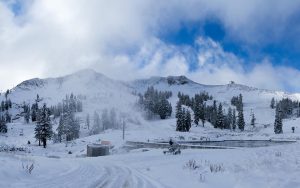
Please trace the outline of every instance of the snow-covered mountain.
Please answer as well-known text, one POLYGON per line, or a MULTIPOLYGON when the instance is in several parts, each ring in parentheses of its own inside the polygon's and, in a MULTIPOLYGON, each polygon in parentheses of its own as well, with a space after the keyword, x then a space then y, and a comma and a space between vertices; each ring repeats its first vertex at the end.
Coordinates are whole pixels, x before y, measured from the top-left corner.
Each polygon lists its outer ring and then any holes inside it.
MULTIPOLYGON (((24 103, 29 104, 34 103, 38 94, 41 100, 40 104, 46 103, 48 106, 52 105, 56 105, 63 100, 66 96, 72 93, 77 96, 81 95, 83 99, 83 105, 84 113, 88 113, 93 114, 94 111, 100 111, 104 109, 116 108, 121 113, 131 113, 136 100, 135 96, 131 94, 131 89, 127 87, 124 83, 109 78, 92 70, 83 70, 63 77, 42 79, 36 78, 27 80, 19 84, 11 90, 8 97, 13 103, 13 108, 10 113, 13 115, 19 114, 22 109, 18 107, 24 103)), ((4 100, 4 94, 1 95, 1 100, 4 100)))
MULTIPOLYGON (((254 108, 257 112, 257 118, 262 120, 266 113, 272 117, 274 112, 268 108, 272 97, 279 99, 285 97, 299 99, 299 94, 291 94, 280 91, 272 91, 263 89, 259 89, 243 85, 232 83, 225 85, 206 85, 197 83, 184 76, 152 77, 148 79, 141 79, 128 82, 119 81, 111 79, 102 74, 90 69, 86 69, 63 77, 42 79, 36 78, 24 81, 13 88, 8 96, 16 106, 24 103, 32 104, 38 94, 43 101, 49 105, 55 105, 63 99, 68 94, 81 95, 87 97, 83 103, 85 112, 91 113, 95 110, 99 111, 105 108, 115 108, 122 112, 132 114, 137 112, 134 109, 134 105, 137 100, 137 96, 133 93, 143 93, 148 87, 152 86, 161 91, 173 91, 173 97, 170 99, 174 107, 177 100, 177 93, 180 92, 191 95, 204 91, 208 92, 211 95, 217 100, 225 105, 229 106, 232 96, 236 96, 242 93, 245 105, 245 111, 246 117, 254 108)), ((4 96, 2 93, 1 97, 3 100, 4 96)))

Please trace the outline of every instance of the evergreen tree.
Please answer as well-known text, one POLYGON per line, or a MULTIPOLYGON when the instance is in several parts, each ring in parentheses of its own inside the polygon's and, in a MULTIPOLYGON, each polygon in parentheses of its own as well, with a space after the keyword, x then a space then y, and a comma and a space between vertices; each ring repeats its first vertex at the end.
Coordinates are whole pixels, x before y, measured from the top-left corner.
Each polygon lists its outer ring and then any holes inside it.
POLYGON ((232 114, 232 129, 235 130, 236 128, 236 113, 235 109, 233 109, 232 114))
POLYGON ((5 113, 5 119, 6 123, 11 123, 11 116, 7 110, 5 113))
POLYGON ((189 110, 187 110, 185 114, 185 131, 188 132, 189 132, 189 131, 191 127, 191 115, 189 110))
POLYGON ((276 107, 276 112, 274 126, 274 130, 275 134, 279 134, 283 133, 282 126, 283 126, 282 121, 282 112, 279 106, 277 104, 276 107))
POLYGON ((82 101, 78 100, 77 101, 77 112, 82 112, 83 110, 83 106, 82 108, 83 104, 82 106, 82 101))
POLYGON ((145 93, 143 94, 145 95, 140 94, 139 97, 138 104, 141 105, 143 110, 145 110, 147 117, 148 118, 152 118, 156 115, 157 115, 162 119, 166 119, 166 118, 171 116, 172 110, 171 102, 170 104, 167 99, 171 97, 172 95, 172 93, 168 91, 164 92, 159 91, 154 89, 153 87, 149 87, 145 93))
POLYGON ((170 116, 171 113, 169 112, 173 110, 172 109, 171 105, 166 98, 163 98, 157 103, 158 107, 157 106, 158 113, 161 119, 166 119, 166 117, 170 116))
POLYGON ((7 101, 7 98, 10 92, 9 91, 8 89, 5 94, 5 97, 7 101))
POLYGON ((52 135, 53 135, 51 122, 50 119, 50 111, 46 106, 46 104, 44 104, 42 108, 39 111, 39 115, 37 123, 37 129, 36 134, 37 132, 37 138, 43 142, 43 144, 44 148, 45 148, 47 144, 47 140, 50 139, 51 139, 52 135))
MULTIPOLYGON (((182 107, 180 102, 178 101, 176 104, 176 106, 175 117, 178 118, 179 112, 182 112, 182 107)), ((180 93, 179 91, 178 96, 180 93)))
POLYGON ((213 103, 212 114, 211 122, 214 126, 214 128, 217 128, 217 124, 218 112, 216 101, 215 99, 213 103))
POLYGON ((31 112, 31 118, 32 122, 33 122, 37 121, 37 117, 38 107, 38 103, 37 102, 33 104, 32 103, 31 112))
POLYGON ((36 126, 34 130, 35 132, 35 137, 38 141, 39 142, 39 146, 41 145, 42 133, 41 135, 42 128, 42 124, 40 120, 40 115, 39 111, 40 113, 39 109, 36 113, 36 126))
POLYGON ((117 117, 116 111, 113 107, 110 111, 110 118, 109 116, 110 123, 110 127, 114 129, 117 129, 118 128, 117 117))
POLYGON ((9 100, 8 98, 7 103, 8 108, 12 108, 12 103, 10 99, 9 100))
POLYGON ((199 122, 200 118, 200 106, 196 104, 194 106, 194 122, 196 125, 197 126, 199 122))
POLYGON ((29 123, 30 119, 30 106, 24 104, 24 119, 27 124, 29 123))
POLYGON ((58 136, 61 142, 61 138, 64 134, 66 136, 66 140, 69 141, 73 140, 74 139, 79 138, 80 124, 80 122, 78 118, 75 118, 74 112, 68 109, 67 111, 63 112, 60 118, 59 125, 57 129, 58 133, 58 136))
POLYGON ((223 112, 222 105, 220 102, 218 109, 217 117, 216 128, 220 128, 223 129, 224 127, 224 117, 223 112))
POLYGON ((200 105, 199 112, 199 118, 201 119, 202 125, 204 128, 205 119, 206 121, 205 116, 205 104, 201 103, 200 105))
POLYGON ((1 103, 1 110, 2 112, 5 111, 5 102, 3 100, 1 103))
POLYGON ((99 114, 95 111, 93 117, 94 121, 93 122, 93 126, 91 130, 90 134, 99 134, 101 131, 101 122, 99 114))
POLYGON ((243 110, 239 110, 238 113, 238 128, 242 131, 244 131, 245 123, 244 119, 243 110))
POLYGON ((273 110, 275 107, 275 101, 274 96, 271 100, 270 108, 271 107, 273 110))
POLYGON ((243 98, 242 94, 239 94, 238 102, 239 100, 238 105, 238 111, 242 111, 243 109, 243 98))
POLYGON ((59 121, 59 126, 58 124, 57 130, 58 134, 57 135, 60 143, 62 140, 62 136, 65 135, 66 135, 65 123, 67 122, 64 122, 65 118, 64 119, 64 114, 61 114, 59 121))
POLYGON ((103 131, 107 129, 109 129, 110 122, 109 121, 108 110, 106 109, 104 109, 101 116, 102 124, 103 131))
POLYGON ((0 133, 7 133, 7 127, 5 119, 2 115, 0 118, 0 133))
POLYGON ((176 124, 176 131, 178 131, 183 132, 184 130, 183 120, 184 118, 183 110, 179 102, 176 104, 178 104, 176 108, 176 119, 177 117, 176 124))
POLYGON ((233 116, 232 113, 232 109, 229 107, 227 115, 225 120, 225 124, 224 128, 227 129, 231 129, 232 124, 232 120, 233 116))
POLYGON ((254 113, 252 111, 251 118, 251 123, 252 127, 255 127, 255 123, 256 119, 254 113))
POLYGON ((79 119, 77 118, 75 118, 74 111, 73 113, 70 109, 68 112, 67 110, 66 117, 66 124, 67 122, 66 127, 67 133, 66 137, 68 142, 69 141, 73 140, 77 138, 79 138, 79 132, 80 128, 79 119))
POLYGON ((77 111, 75 98, 72 92, 69 99, 69 110, 73 113, 77 111))

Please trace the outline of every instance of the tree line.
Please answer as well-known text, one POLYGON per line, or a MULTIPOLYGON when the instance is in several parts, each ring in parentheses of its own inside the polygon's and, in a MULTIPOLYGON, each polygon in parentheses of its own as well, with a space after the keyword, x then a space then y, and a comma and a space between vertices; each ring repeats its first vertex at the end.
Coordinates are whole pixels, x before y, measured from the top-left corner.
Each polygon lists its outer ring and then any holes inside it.
POLYGON ((7 133, 7 123, 10 123, 12 121, 11 116, 9 113, 9 109, 12 108, 12 103, 10 99, 9 100, 8 96, 10 93, 10 92, 8 89, 5 93, 5 100, 3 101, 1 101, 0 112, 0 133, 7 133))
POLYGON ((90 116, 91 115, 87 114, 86 119, 86 126, 89 131, 89 135, 99 134, 99 133, 104 131, 108 129, 119 129, 121 126, 121 119, 120 114, 117 114, 116 110, 113 108, 109 110, 108 109, 104 109, 101 113, 97 113, 99 112, 95 111, 92 118, 92 124, 91 126, 90 116))
POLYGON ((274 96, 271 100, 270 107, 273 109, 275 109, 275 113, 274 130, 275 134, 279 134, 283 133, 283 126, 282 119, 290 118, 295 117, 300 117, 300 105, 299 101, 294 101, 288 98, 284 98, 278 101, 275 101, 274 96))
MULTIPOLYGON (((210 96, 205 92, 198 94, 191 98, 190 99, 189 95, 185 95, 181 93, 178 93, 179 100, 176 106, 176 119, 177 117, 176 126, 176 130, 179 131, 186 132, 190 130, 190 129, 193 122, 197 127, 200 121, 201 121, 203 128, 206 121, 210 122, 215 128, 224 129, 230 129, 234 130, 238 127, 239 130, 243 131, 245 126, 243 111, 243 104, 242 95, 234 96, 232 100, 232 105, 237 109, 230 107, 226 111, 223 107, 222 103, 217 103, 214 99, 212 105, 207 105, 207 101, 212 100, 212 96, 210 96), (189 109, 193 111, 194 116, 192 121, 189 109), (236 109, 238 110, 238 114, 236 117, 236 109)), ((255 118, 253 113, 251 122, 255 125, 255 118)))
POLYGON ((168 99, 172 96, 172 92, 168 91, 163 92, 157 90, 153 88, 155 87, 148 87, 145 93, 143 94, 138 94, 139 98, 138 103, 141 108, 146 112, 146 117, 149 119, 155 118, 154 117, 159 115, 160 119, 165 119, 171 116, 172 112, 172 106, 168 99))

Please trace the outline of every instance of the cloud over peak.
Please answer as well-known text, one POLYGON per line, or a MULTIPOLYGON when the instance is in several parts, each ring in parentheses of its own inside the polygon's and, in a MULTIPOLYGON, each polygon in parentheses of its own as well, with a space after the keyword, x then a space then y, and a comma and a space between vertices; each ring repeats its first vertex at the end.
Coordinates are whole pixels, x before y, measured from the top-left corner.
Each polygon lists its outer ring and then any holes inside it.
POLYGON ((216 41, 207 36, 203 36, 201 32, 196 34, 192 44, 177 45, 164 40, 163 36, 179 30, 186 23, 200 23, 194 27, 201 27, 203 22, 210 19, 218 19, 226 31, 224 38, 228 41, 240 41, 241 45, 252 55, 257 55, 257 49, 262 49, 271 44, 280 44, 285 45, 288 41, 292 41, 291 45, 297 52, 300 41, 293 36, 298 36, 300 25, 298 17, 298 8, 300 4, 298 0, 284 2, 280 0, 268 1, 251 0, 242 2, 237 0, 222 1, 218 0, 156 1, 144 0, 113 1, 55 0, 26 0, 22 1, 14 0, 1 0, 0 5, 0 88, 5 89, 31 77, 59 76, 85 68, 93 68, 109 76, 119 79, 131 79, 151 76, 186 75, 197 81, 208 84, 221 84, 233 80, 244 84, 271 89, 286 89, 290 91, 300 91, 296 80, 299 76, 299 70, 283 65, 278 65, 265 55, 259 55, 259 60, 248 63, 248 60, 234 53, 224 49, 222 41, 216 41), (292 31, 286 29, 294 23, 292 31))

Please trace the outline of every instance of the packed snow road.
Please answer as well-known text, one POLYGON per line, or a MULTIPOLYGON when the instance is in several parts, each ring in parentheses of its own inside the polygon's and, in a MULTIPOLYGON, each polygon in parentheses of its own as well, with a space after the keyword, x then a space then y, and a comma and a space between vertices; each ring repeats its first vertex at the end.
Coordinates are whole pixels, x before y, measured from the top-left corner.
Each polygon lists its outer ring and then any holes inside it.
POLYGON ((72 158, 58 159, 52 159, 44 157, 33 157, 31 158, 19 156, 6 156, 1 158, 1 166, 11 165, 13 167, 9 172, 4 172, 0 175, 7 180, 0 182, 0 187, 24 187, 41 188, 39 187, 48 188, 58 187, 65 188, 70 187, 105 188, 130 188, 134 187, 139 188, 161 188, 166 187, 137 171, 128 167, 123 164, 114 163, 98 158, 86 158, 76 159, 72 158), (26 172, 26 165, 30 166, 33 162, 34 168, 30 174, 26 172), (17 171, 23 170, 25 171, 21 176, 16 176, 17 171), (15 181, 8 181, 9 179, 13 180, 15 176, 15 181))

